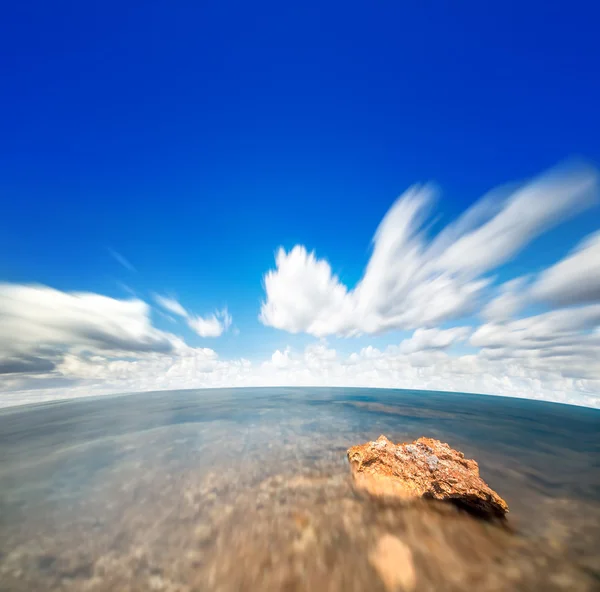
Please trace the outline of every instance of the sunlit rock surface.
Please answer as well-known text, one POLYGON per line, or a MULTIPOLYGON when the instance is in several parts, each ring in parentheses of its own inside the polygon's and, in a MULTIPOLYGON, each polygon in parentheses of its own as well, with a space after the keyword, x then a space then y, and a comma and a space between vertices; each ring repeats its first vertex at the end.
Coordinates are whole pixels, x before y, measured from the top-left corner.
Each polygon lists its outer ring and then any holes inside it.
POLYGON ((485 518, 503 518, 509 509, 506 502, 482 480, 479 474, 479 467, 475 460, 465 458, 463 453, 453 449, 447 444, 434 439, 422 437, 411 443, 395 444, 382 435, 375 441, 351 447, 347 453, 356 486, 372 495, 404 498, 424 498, 451 502, 475 515, 485 518))

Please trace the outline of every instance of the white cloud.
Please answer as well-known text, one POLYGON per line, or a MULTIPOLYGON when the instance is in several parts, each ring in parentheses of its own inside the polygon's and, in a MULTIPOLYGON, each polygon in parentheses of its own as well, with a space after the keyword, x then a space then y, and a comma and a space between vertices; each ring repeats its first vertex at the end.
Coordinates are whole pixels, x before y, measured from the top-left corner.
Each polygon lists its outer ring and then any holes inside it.
MULTIPOLYGON (((466 392, 534 398, 600 408, 600 369, 596 360, 588 356, 599 346, 600 332, 590 333, 595 340, 578 352, 573 349, 570 361, 539 357, 533 348, 529 350, 529 357, 520 354, 515 358, 486 355, 494 350, 484 348, 477 354, 452 356, 441 348, 452 339, 447 335, 442 339, 423 339, 423 349, 418 349, 416 344, 423 337, 411 338, 413 347, 390 346, 382 350, 369 346, 345 357, 323 342, 313 343, 300 352, 290 347, 276 351, 267 361, 252 363, 245 359, 221 360, 213 349, 190 347, 176 340, 170 353, 145 352, 124 358, 102 353, 93 355, 76 351, 68 353, 53 372, 53 381, 42 381, 30 375, 23 380, 16 379, 1 382, 0 406, 53 399, 121 392, 133 392, 190 388, 250 386, 350 386, 419 389, 466 392)), ((462 340, 466 332, 460 332, 455 337, 462 340)), ((559 347, 568 347, 555 345, 555 353, 560 354, 559 347)))
POLYGON ((468 327, 456 327, 451 329, 443 330, 435 328, 429 329, 419 329, 414 332, 411 338, 403 340, 399 346, 400 353, 408 354, 428 350, 441 350, 446 349, 455 343, 466 340, 472 330, 468 327))
POLYGON ((536 276, 533 280, 528 276, 519 277, 506 282, 497 289, 498 295, 483 308, 482 315, 486 320, 497 322, 510 320, 521 309, 528 304, 539 302, 557 306, 566 306, 600 302, 600 232, 596 232, 582 241, 571 254, 536 276))
POLYGON ((263 279, 266 295, 259 317, 263 324, 294 333, 303 332, 319 337, 334 334, 342 336, 432 326, 470 314, 478 308, 483 290, 491 281, 485 274, 511 259, 536 236, 593 203, 598 179, 593 170, 583 167, 561 168, 515 189, 493 192, 430 240, 424 232, 435 191, 431 186, 414 186, 398 199, 383 219, 374 237, 373 252, 360 282, 351 290, 332 272, 328 262, 307 251, 304 246, 296 245, 289 253, 280 248, 276 256, 276 269, 268 272, 263 279))
MULTIPOLYGON (((376 231, 373 252, 360 282, 351 290, 336 277, 329 264, 301 246, 277 253, 276 268, 264 276, 266 299, 259 314, 263 323, 294 333, 305 332, 316 336, 373 334, 390 329, 415 329, 410 337, 383 348, 362 340, 353 353, 342 355, 322 339, 297 352, 293 347, 280 348, 265 360, 221 359, 213 349, 190 347, 179 337, 152 327, 149 305, 137 298, 121 300, 90 293, 62 292, 45 286, 0 284, 0 406, 67 397, 165 389, 246 386, 352 386, 424 389, 509 395, 600 407, 600 293, 599 289, 600 235, 592 235, 566 258, 536 276, 515 277, 496 287, 491 273, 547 228, 587 206, 596 185, 595 172, 583 168, 557 171, 521 187, 503 188, 489 195, 431 239, 426 232, 434 189, 429 186, 412 188, 394 204, 376 231), (487 321, 478 326, 450 326, 443 322, 462 318, 462 325, 473 325, 476 312, 487 321), (533 304, 539 314, 514 318, 533 304)), ((202 317, 191 314, 175 298, 155 295, 157 306, 182 319, 202 337, 218 337, 233 325, 227 308, 202 317)))
POLYGON ((581 304, 591 302, 600 302, 600 232, 597 232, 583 241, 572 254, 545 271, 540 276, 532 287, 531 293, 534 298, 561 305, 581 304))
POLYGON ((74 354, 67 354, 57 368, 57 372, 64 377, 94 381, 100 381, 104 388, 110 385, 117 387, 132 387, 136 390, 151 390, 165 384, 169 384, 175 378, 175 384, 188 384, 202 374, 214 371, 217 364, 217 354, 210 348, 192 348, 180 343, 171 353, 164 355, 149 354, 131 359, 119 359, 103 356, 85 356, 74 354))
POLYGON ((491 321, 504 321, 513 317, 528 301, 528 296, 525 289, 528 281, 528 277, 520 277, 506 282, 499 287, 498 291, 498 295, 485 306, 482 311, 482 316, 491 321))
MULTIPOLYGON (((190 347, 175 335, 160 331, 151 325, 149 305, 139 299, 121 300, 92 293, 64 292, 44 286, 1 283, 0 288, 0 384, 0 406, 55 398, 99 394, 129 390, 135 391, 208 385, 209 380, 202 377, 210 374, 212 380, 227 381, 230 371, 243 369, 249 366, 245 360, 220 362, 212 349, 190 347)), ((232 324, 227 309, 217 312, 219 327, 210 326, 207 332, 215 334, 232 324)), ((198 318, 189 318, 190 322, 197 322, 198 318)))
POLYGON ((11 360, 13 365, 19 360, 34 364, 32 356, 52 361, 66 349, 76 347, 97 350, 137 352, 169 352, 173 346, 173 337, 154 328, 149 321, 149 306, 139 299, 119 300, 92 293, 74 292, 62 292, 48 287, 36 285, 21 285, 2 283, 0 287, 0 358, 11 360))
POLYGON ((188 317, 188 313, 183 307, 176 299, 169 297, 154 294, 153 296, 158 305, 164 309, 178 316, 186 318, 188 317))
POLYGON ((516 348, 521 349, 545 347, 549 348, 555 345, 574 345, 585 339, 586 332, 600 325, 600 304, 574 308, 557 310, 505 323, 488 323, 481 326, 474 332, 470 339, 471 346, 485 348, 516 348))
MULTIPOLYGON (((181 378, 187 372, 189 380, 198 372, 212 371, 215 351, 203 348, 191 348, 175 335, 161 331, 152 326, 149 306, 139 299, 121 300, 92 293, 64 292, 44 286, 2 283, 0 287, 0 373, 3 377, 3 389, 13 390, 25 384, 30 388, 60 379, 80 381, 99 381, 104 389, 157 384, 157 373, 175 373, 181 378)), ((225 308, 207 320, 189 317, 188 322, 195 325, 198 332, 207 335, 218 335, 231 325, 231 317, 225 308)))
MULTIPOLYGON (((420 389, 491 394, 533 398, 596 407, 600 407, 600 367, 588 357, 573 357, 567 371, 560 372, 555 359, 540 360, 490 359, 483 353, 454 356, 438 349, 426 349, 404 353, 396 346, 391 346, 382 351, 370 346, 341 359, 333 350, 321 349, 294 353, 289 347, 286 351, 287 364, 274 368, 271 363, 263 364, 260 369, 262 374, 258 382, 263 385, 338 386, 351 386, 420 389), (306 360, 310 357, 318 359, 309 370, 306 360), (582 361, 585 365, 585 376, 580 373, 582 361)), ((596 345, 590 343, 586 350, 588 356, 598 344, 596 336, 596 345)))
POLYGON ((303 352, 299 353, 295 352, 288 346, 284 351, 276 350, 269 361, 263 363, 262 368, 269 370, 292 370, 301 372, 307 375, 314 373, 319 374, 319 372, 331 366, 338 361, 337 351, 328 348, 326 343, 322 342, 317 342, 306 347, 303 352))
POLYGON ((600 396, 600 358, 597 354, 600 343, 600 304, 574 308, 557 310, 504 323, 489 323, 479 327, 471 337, 470 342, 474 347, 481 348, 478 355, 480 359, 492 364, 506 364, 513 368, 519 368, 524 375, 538 377, 540 389, 548 389, 550 385, 561 385, 577 383, 600 396))
POLYGON ((566 218, 580 212, 595 201, 598 180, 595 171, 585 168, 572 168, 561 167, 518 188, 507 198, 499 212, 484 223, 454 239, 440 254, 438 264, 441 268, 475 274, 486 272, 509 260, 534 238, 566 218))
POLYGON ((288 367, 291 363, 290 354, 290 348, 288 348, 283 351, 277 350, 272 354, 271 359, 271 363, 274 367, 279 369, 288 367))
POLYGON ((192 315, 175 299, 171 297, 162 296, 154 294, 153 296, 158 305, 170 312, 186 319, 188 326, 201 337, 218 337, 230 328, 232 322, 232 318, 227 309, 225 308, 206 317, 202 317, 197 315, 192 315))
POLYGON ((232 322, 232 318, 226 308, 208 317, 205 318, 198 316, 188 318, 188 324, 196 333, 202 337, 218 337, 224 332, 228 330, 232 322))

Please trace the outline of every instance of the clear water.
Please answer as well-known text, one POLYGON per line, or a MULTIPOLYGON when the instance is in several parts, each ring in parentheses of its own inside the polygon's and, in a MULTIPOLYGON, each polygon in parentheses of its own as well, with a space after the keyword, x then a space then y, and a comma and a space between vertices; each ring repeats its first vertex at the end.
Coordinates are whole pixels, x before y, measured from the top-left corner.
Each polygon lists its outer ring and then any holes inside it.
POLYGON ((521 536, 543 540, 594 577, 600 572, 600 411, 590 409, 499 397, 392 390, 301 388, 256 388, 163 392, 50 403, 0 410, 0 590, 227 589, 213 563, 232 540, 263 525, 266 519, 280 533, 287 529, 280 516, 295 517, 296 508, 329 508, 328 502, 354 503, 348 482, 347 447, 385 435, 394 441, 409 441, 424 435, 442 440, 479 462, 482 477, 510 504, 510 522, 521 536), (228 530, 235 515, 237 530, 228 530))

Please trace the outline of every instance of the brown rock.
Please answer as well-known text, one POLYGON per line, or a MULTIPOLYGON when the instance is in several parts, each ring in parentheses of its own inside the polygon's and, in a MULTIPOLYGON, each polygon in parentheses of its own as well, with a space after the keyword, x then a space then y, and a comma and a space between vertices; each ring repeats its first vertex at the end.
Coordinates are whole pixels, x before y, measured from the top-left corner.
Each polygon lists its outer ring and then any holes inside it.
POLYGON ((494 518, 503 518, 508 511, 507 503, 481 479, 477 462, 464 457, 463 453, 452 449, 448 444, 432 439, 422 437, 412 443, 394 444, 382 435, 375 441, 352 447, 347 452, 355 484, 359 488, 375 496, 402 498, 425 498, 451 502, 475 515, 489 519, 494 518))

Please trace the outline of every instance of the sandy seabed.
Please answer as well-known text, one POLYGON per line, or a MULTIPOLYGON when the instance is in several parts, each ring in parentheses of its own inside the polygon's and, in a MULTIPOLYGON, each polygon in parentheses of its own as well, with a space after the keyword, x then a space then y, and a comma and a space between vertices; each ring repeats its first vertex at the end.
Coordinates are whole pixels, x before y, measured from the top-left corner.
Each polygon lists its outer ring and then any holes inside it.
POLYGON ((599 412, 562 406, 488 397, 351 389, 244 389, 227 391, 194 391, 128 396, 6 410, 0 417, 0 591, 125 591, 344 590, 600 590, 599 412), (376 502, 354 492, 345 453, 348 446, 376 438, 382 432, 395 441, 411 440, 423 434, 440 439, 479 461, 482 477, 509 502, 509 529, 479 521, 449 505, 429 502, 404 504, 376 502))

